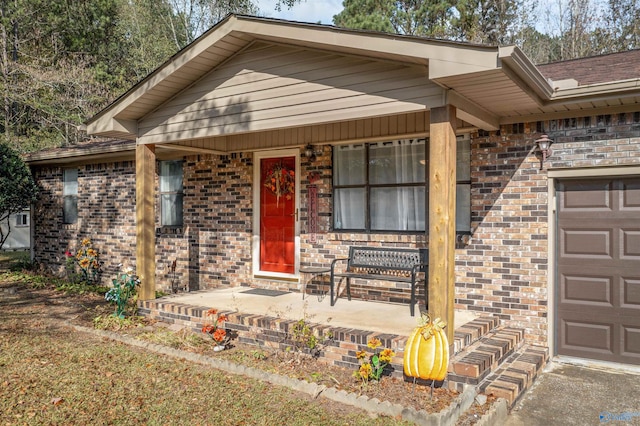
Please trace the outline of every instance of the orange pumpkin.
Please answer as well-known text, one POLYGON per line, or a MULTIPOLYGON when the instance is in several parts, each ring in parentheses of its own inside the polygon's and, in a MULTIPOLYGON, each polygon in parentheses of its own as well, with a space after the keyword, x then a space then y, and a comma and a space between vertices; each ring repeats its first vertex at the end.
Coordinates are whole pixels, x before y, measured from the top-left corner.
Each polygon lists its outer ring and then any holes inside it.
POLYGON ((406 376, 418 378, 425 380, 443 381, 446 376, 449 360, 449 346, 447 337, 444 328, 447 324, 438 318, 432 322, 427 314, 423 318, 424 324, 414 329, 407 341, 404 352, 404 372, 406 376))

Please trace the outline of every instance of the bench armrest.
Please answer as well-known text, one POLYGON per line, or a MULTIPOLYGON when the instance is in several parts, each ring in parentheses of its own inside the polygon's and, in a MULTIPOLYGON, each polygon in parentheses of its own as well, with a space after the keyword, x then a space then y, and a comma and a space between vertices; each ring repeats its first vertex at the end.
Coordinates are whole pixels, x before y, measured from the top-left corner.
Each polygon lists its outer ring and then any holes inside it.
MULTIPOLYGON (((334 300, 334 295, 335 289, 334 290, 335 283, 334 285, 335 275, 335 265, 339 262, 350 261, 350 258, 336 258, 331 262, 330 285, 330 306, 334 306, 337 296, 334 300)), ((349 300, 350 298, 350 291, 348 288, 349 296, 349 300)), ((347 287, 348 285, 348 280, 347 282, 347 287)))
MULTIPOLYGON (((423 272, 426 274, 424 275, 428 274, 428 264, 426 263, 422 263, 418 264, 415 264, 412 268, 411 272, 412 282, 415 282, 416 277, 418 273, 423 272)), ((425 282, 427 280, 426 276, 425 278, 425 282)))
POLYGON ((335 258, 331 263, 331 269, 333 270, 335 266, 336 263, 342 261, 348 261, 351 259, 347 258, 335 258))

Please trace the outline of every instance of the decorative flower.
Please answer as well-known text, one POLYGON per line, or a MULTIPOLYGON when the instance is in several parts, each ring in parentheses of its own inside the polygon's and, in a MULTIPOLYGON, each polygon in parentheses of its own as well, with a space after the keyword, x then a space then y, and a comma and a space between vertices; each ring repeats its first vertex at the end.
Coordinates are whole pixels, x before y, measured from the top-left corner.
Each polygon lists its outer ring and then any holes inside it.
POLYGON ((112 281, 113 287, 109 289, 105 295, 106 300, 116 305, 114 316, 121 318, 123 318, 128 310, 131 310, 131 315, 135 315, 136 309, 136 304, 131 302, 135 299, 136 287, 140 285, 140 281, 133 271, 129 272, 119 272, 112 281))
POLYGON ((380 353, 379 358, 381 362, 383 362, 390 363, 391 361, 393 356, 395 356, 395 355, 394 351, 388 348, 386 348, 380 353))
POLYGON ((208 322, 203 325, 202 332, 210 336, 217 346, 225 346, 228 342, 229 338, 228 334, 224 328, 224 324, 228 319, 227 315, 223 314, 218 315, 218 309, 209 309, 205 314, 208 322))
POLYGON ((368 356, 367 352, 363 351, 356 351, 356 357, 360 363, 359 369, 353 373, 353 376, 364 384, 365 384, 372 380, 379 381, 381 378, 386 366, 390 364, 395 354, 393 350, 386 348, 381 350, 377 349, 383 344, 378 338, 371 338, 366 345, 375 352, 368 356))
POLYGON ((372 338, 368 341, 367 345, 369 348, 374 349, 374 350, 382 345, 382 342, 377 338, 372 338))
POLYGON ((215 330, 215 332, 213 334, 213 340, 217 342, 215 343, 221 344, 226 338, 226 331, 223 329, 219 328, 215 330))
POLYGON ((359 373, 363 378, 371 376, 372 370, 371 364, 367 363, 360 365, 359 373))
POLYGON ((99 251, 92 246, 92 240, 89 238, 85 238, 81 240, 80 246, 75 254, 68 250, 65 253, 68 262, 67 269, 70 273, 74 273, 75 268, 71 261, 74 259, 80 269, 80 279, 87 283, 96 283, 100 281, 101 268, 102 264, 99 259, 99 251))

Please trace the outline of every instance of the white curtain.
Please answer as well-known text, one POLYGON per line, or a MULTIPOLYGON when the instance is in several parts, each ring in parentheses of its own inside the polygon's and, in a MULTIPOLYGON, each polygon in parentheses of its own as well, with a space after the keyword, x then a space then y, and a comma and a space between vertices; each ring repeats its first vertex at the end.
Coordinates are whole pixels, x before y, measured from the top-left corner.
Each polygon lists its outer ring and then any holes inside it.
POLYGON ((63 222, 68 224, 77 222, 78 214, 78 169, 64 169, 63 176, 63 222))
POLYGON ((370 146, 369 179, 372 186, 370 203, 371 209, 371 230, 406 231, 425 230, 425 139, 419 140, 405 140, 373 144, 370 146), (375 187, 375 185, 401 185, 393 187, 375 187), (422 184, 418 186, 400 186, 404 184, 415 184, 422 184))
MULTIPOLYGON (((365 229, 366 202, 365 191, 364 187, 357 188, 340 188, 335 190, 334 209, 334 229, 365 229)), ((365 146, 361 144, 359 145, 338 146, 335 148, 334 163, 334 185, 338 186, 355 185, 365 185, 365 146)))
MULTIPOLYGON (((366 229, 365 220, 368 212, 370 219, 370 229, 374 231, 424 231, 427 222, 426 201, 426 139, 413 139, 369 144, 367 165, 365 145, 336 146, 334 153, 334 185, 336 186, 334 204, 334 229, 366 229), (367 206, 366 184, 367 168, 369 179, 369 205, 367 206)), ((462 139, 457 142, 456 231, 470 231, 470 143, 468 139, 462 139)))
POLYGON ((182 161, 165 161, 160 163, 160 181, 161 203, 161 217, 162 225, 167 226, 173 226, 182 225, 183 209, 183 190, 182 161))

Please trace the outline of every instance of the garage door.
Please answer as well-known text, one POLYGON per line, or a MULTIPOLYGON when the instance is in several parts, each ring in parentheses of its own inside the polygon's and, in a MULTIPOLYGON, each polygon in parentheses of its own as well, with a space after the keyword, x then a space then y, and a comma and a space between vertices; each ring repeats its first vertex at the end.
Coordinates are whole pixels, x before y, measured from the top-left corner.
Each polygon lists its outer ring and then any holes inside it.
POLYGON ((640 177, 628 178, 593 179, 583 180, 559 180, 557 188, 557 299, 558 337, 557 346, 559 354, 584 358, 633 364, 640 364, 640 177))

